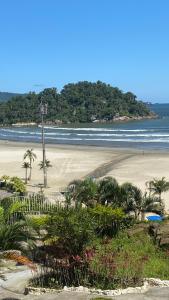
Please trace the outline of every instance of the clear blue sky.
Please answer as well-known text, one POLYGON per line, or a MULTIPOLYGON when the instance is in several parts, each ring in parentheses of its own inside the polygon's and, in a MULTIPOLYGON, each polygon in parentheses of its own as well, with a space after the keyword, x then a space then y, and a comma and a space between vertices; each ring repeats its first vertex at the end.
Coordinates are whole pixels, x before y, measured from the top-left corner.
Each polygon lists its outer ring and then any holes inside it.
POLYGON ((38 91, 44 88, 56 86, 60 90, 67 82, 76 82, 82 80, 87 80, 91 81, 102 80, 125 91, 133 91, 139 98, 154 101, 169 102, 169 0, 164 0, 0 0, 0 91, 26 92, 33 90, 38 91))

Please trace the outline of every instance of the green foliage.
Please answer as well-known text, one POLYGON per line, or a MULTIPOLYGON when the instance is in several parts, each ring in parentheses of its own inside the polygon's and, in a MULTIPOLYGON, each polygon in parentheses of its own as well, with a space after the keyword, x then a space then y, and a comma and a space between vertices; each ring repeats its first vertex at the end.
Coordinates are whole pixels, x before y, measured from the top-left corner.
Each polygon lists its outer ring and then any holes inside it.
POLYGON ((16 177, 12 177, 10 180, 9 184, 8 185, 8 189, 9 187, 10 191, 19 193, 20 194, 24 194, 26 191, 26 187, 24 183, 20 178, 16 177))
POLYGON ((160 178, 162 179, 158 179, 154 178, 151 182, 150 180, 147 184, 150 191, 150 193, 154 193, 154 194, 159 196, 160 201, 161 199, 161 194, 169 190, 169 182, 165 180, 165 177, 160 178))
MULTIPOLYGON (((112 278, 112 283, 115 283, 114 287, 118 287, 121 279, 121 282, 123 287, 130 282, 132 285, 132 279, 134 279, 141 282, 142 279, 146 277, 155 277, 165 279, 169 279, 169 258, 160 250, 156 247, 150 237, 146 234, 140 234, 129 237, 123 232, 122 234, 106 243, 99 242, 101 243, 94 244, 95 250, 92 257, 90 261, 90 269, 95 273, 99 272, 99 274, 110 280, 110 288, 111 286, 111 282, 110 278, 112 278), (120 279, 116 281, 113 279, 120 279)), ((103 287, 108 289, 108 286, 103 287)))
POLYGON ((23 250, 22 243, 22 242, 29 243, 30 240, 31 242, 32 237, 30 231, 29 232, 25 226, 25 222, 20 221, 13 224, 8 224, 6 223, 0 226, 0 251, 10 250, 12 249, 19 250, 23 250))
POLYGON ((74 209, 70 208, 68 209, 61 209, 56 212, 52 214, 47 223, 47 227, 46 228, 48 232, 46 239, 50 239, 53 237, 57 238, 57 246, 64 248, 64 251, 69 254, 79 254, 87 243, 94 238, 94 233, 95 225, 94 221, 91 217, 87 210, 87 209, 78 208, 74 209))
POLYGON ((42 215, 38 216, 38 215, 33 216, 29 216, 27 215, 26 217, 28 225, 30 226, 38 232, 40 232, 41 229, 45 229, 49 221, 50 217, 49 215, 42 215))
POLYGON ((64 86, 59 94, 56 88, 48 88, 39 94, 31 93, 20 96, 17 96, 5 103, 0 103, 0 124, 10 124, 20 122, 40 122, 40 117, 37 113, 37 107, 39 106, 41 97, 44 97, 46 102, 48 103, 48 115, 46 116, 46 120, 52 122, 57 123, 58 120, 65 123, 72 122, 90 122, 96 120, 102 120, 107 121, 111 120, 116 116, 120 116, 124 115, 129 116, 146 116, 150 115, 150 111, 143 102, 136 100, 136 96, 132 92, 124 93, 116 87, 112 87, 108 84, 98 81, 94 83, 85 81, 81 82, 68 84, 64 86))
POLYGON ((32 172, 32 164, 37 158, 36 154, 34 153, 34 149, 30 148, 32 149, 27 149, 27 151, 25 153, 23 158, 24 160, 27 159, 29 160, 29 170, 30 168, 29 178, 27 178, 27 173, 26 176, 26 183, 27 181, 27 180, 31 180, 32 172))
POLYGON ((112 177, 106 177, 97 181, 91 178, 87 178, 83 180, 76 180, 69 184, 66 196, 67 204, 70 205, 73 201, 77 205, 84 204, 89 207, 95 207, 98 203, 109 207, 108 211, 111 210, 110 207, 117 208, 121 207, 125 213, 134 212, 136 220, 138 219, 141 213, 143 217, 143 214, 147 209, 151 210, 156 210, 160 211, 161 207, 158 199, 153 195, 147 196, 147 193, 143 194, 141 190, 136 186, 131 183, 127 182, 121 185, 119 185, 116 179, 112 177))
POLYGON ((16 177, 10 177, 6 175, 3 175, 1 178, 1 180, 5 181, 3 183, 3 188, 9 191, 10 192, 15 192, 19 194, 19 195, 23 195, 26 191, 26 186, 24 182, 20 178, 15 176, 16 177))
POLYGON ((82 203, 88 206, 92 206, 94 205, 98 195, 98 188, 97 184, 94 180, 90 178, 87 178, 82 181, 77 181, 71 182, 68 188, 68 192, 70 193, 72 200, 73 200, 78 204, 82 204, 82 203))
POLYGON ((10 199, 5 199, 1 201, 0 212, 0 251, 13 250, 23 250, 23 248, 26 252, 30 246, 32 249, 33 243, 33 236, 31 230, 31 226, 28 226, 24 217, 21 213, 21 209, 23 208, 23 204, 22 203, 18 201, 14 202, 10 199), (27 244, 27 249, 25 250, 23 246, 23 242, 27 244), (19 217, 18 218, 17 213, 19 213, 19 217))
POLYGON ((44 163, 42 160, 39 164, 40 169, 41 171, 44 167, 44 165, 47 170, 49 168, 52 167, 52 164, 51 163, 47 158, 44 163))
POLYGON ((111 177, 106 177, 101 180, 100 180, 98 184, 98 188, 99 202, 102 204, 108 204, 113 203, 114 206, 119 206, 119 200, 121 196, 120 193, 120 187, 118 183, 115 178, 111 177))
POLYGON ((125 215, 122 209, 121 208, 117 208, 113 209, 113 208, 106 206, 98 205, 94 208, 90 209, 91 219, 92 217, 95 221, 96 225, 96 230, 98 235, 114 236, 120 229, 122 225, 125 221, 125 215))

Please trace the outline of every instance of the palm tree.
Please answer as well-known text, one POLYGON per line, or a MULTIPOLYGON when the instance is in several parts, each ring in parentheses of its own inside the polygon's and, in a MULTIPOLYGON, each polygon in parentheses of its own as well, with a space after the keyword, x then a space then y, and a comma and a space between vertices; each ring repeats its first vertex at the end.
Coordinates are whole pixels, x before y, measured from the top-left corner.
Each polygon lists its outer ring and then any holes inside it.
POLYGON ((25 217, 22 213, 22 209, 25 205, 22 202, 18 201, 13 202, 11 199, 4 199, 4 202, 3 200, 1 201, 0 212, 0 251, 13 250, 11 249, 18 250, 24 251, 24 247, 23 244, 25 243, 32 248, 33 237, 32 232, 30 226, 27 226, 27 222, 25 217))
POLYGON ((116 179, 111 177, 106 177, 99 181, 98 188, 99 202, 103 205, 107 204, 106 205, 111 203, 112 205, 116 206, 120 206, 119 203, 119 187, 118 183, 116 179))
POLYGON ((22 166, 23 169, 24 167, 25 171, 25 184, 27 184, 28 180, 28 170, 30 167, 30 163, 28 162, 24 162, 22 166))
POLYGON ((28 158, 30 166, 29 168, 30 168, 29 180, 31 180, 32 170, 32 162, 34 162, 37 157, 36 154, 32 151, 35 149, 30 148, 32 149, 28 149, 25 153, 24 156, 24 160, 28 158))
POLYGON ((47 184, 47 172, 48 168, 52 167, 52 166, 51 162, 47 159, 45 159, 45 163, 42 161, 39 163, 40 170, 43 170, 44 168, 44 164, 45 164, 46 172, 46 186, 47 184))
POLYGON ((155 197, 157 196, 151 195, 147 195, 147 192, 145 192, 142 198, 142 200, 140 204, 139 211, 139 215, 141 212, 141 218, 142 220, 146 219, 144 217, 146 211, 158 211, 158 212, 163 210, 162 206, 161 208, 161 203, 159 202, 159 198, 155 197))
POLYGON ((1 201, 0 210, 0 259, 13 260, 17 262, 28 266, 33 270, 37 269, 36 268, 32 261, 29 260, 28 257, 21 255, 21 251, 27 255, 29 251, 35 248, 35 242, 34 244, 36 233, 34 229, 34 232, 24 216, 21 211, 24 206, 23 202, 17 201, 14 202, 10 199, 5 199, 1 201), (17 217, 17 212, 19 212, 19 217, 17 217))
POLYGON ((143 196, 141 191, 139 188, 132 184, 128 182, 122 184, 120 189, 121 207, 127 212, 134 211, 135 215, 136 219, 137 218, 141 211, 142 205, 143 196))
POLYGON ((82 204, 82 203, 88 206, 93 206, 97 200, 98 196, 98 187, 96 182, 91 178, 87 178, 83 180, 76 180, 70 183, 68 188, 69 202, 71 198, 71 200, 75 201, 76 204, 82 204))
POLYGON ((151 181, 148 182, 147 185, 150 192, 151 193, 153 193, 153 195, 158 195, 159 199, 160 202, 163 207, 165 207, 165 205, 162 199, 162 193, 167 192, 169 189, 169 182, 165 180, 165 177, 160 178, 162 179, 155 179, 155 178, 151 181))

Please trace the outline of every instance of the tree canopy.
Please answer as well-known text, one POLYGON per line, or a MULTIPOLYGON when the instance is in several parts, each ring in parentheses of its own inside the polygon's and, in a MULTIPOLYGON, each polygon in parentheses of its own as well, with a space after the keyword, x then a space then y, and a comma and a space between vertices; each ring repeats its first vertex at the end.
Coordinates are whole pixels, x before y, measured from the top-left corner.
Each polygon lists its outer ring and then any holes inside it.
POLYGON ((37 94, 33 92, 23 95, 16 96, 6 102, 0 103, 0 124, 11 124, 21 122, 40 122, 39 105, 42 98, 48 105, 48 113, 46 117, 46 121, 56 123, 60 122, 64 123, 83 122, 91 122, 97 120, 111 121, 115 117, 120 116, 137 117, 141 116, 142 117, 151 115, 151 112, 143 102, 137 100, 137 97, 131 92, 124 93, 118 88, 102 82, 98 81, 94 83, 86 81, 75 83, 70 83, 64 86, 62 90, 59 93, 56 88, 48 88, 37 94))

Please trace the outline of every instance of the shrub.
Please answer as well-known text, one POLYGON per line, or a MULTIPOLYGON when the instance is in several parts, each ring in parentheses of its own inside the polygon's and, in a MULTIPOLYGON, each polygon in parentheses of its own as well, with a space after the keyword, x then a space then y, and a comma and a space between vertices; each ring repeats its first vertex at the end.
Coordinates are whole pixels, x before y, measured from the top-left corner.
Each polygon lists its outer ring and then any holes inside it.
POLYGON ((111 237, 116 235, 119 231, 119 230, 128 226, 127 221, 128 217, 126 217, 122 209, 120 208, 115 208, 115 209, 109 206, 98 205, 94 208, 90 209, 89 210, 91 217, 95 219, 96 225, 97 234, 100 236, 106 236, 104 235, 111 237))
POLYGON ((10 180, 9 184, 8 182, 8 187, 11 191, 16 192, 20 194, 24 194, 26 191, 26 187, 22 180, 20 178, 16 177, 12 177, 10 180))
POLYGON ((55 244, 64 248, 64 252, 70 255, 80 254, 86 244, 94 238, 94 232, 95 226, 94 221, 91 217, 86 208, 79 208, 73 209, 75 208, 64 209, 62 208, 52 214, 47 223, 48 239, 55 239, 56 243, 55 244))

